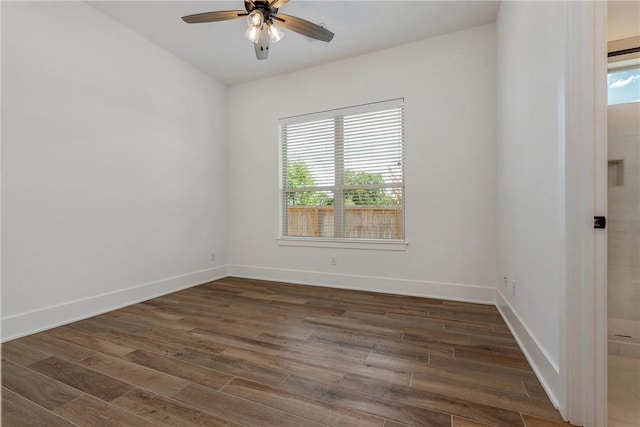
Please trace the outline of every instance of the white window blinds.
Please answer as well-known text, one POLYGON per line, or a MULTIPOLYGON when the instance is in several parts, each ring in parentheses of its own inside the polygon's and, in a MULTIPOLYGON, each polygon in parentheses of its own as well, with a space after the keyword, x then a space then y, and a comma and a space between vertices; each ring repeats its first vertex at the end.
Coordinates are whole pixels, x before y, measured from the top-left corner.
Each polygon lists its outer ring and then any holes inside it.
POLYGON ((282 154, 281 158, 282 178, 282 235, 288 237, 351 239, 404 240, 404 113, 403 100, 394 100, 280 120, 282 154))

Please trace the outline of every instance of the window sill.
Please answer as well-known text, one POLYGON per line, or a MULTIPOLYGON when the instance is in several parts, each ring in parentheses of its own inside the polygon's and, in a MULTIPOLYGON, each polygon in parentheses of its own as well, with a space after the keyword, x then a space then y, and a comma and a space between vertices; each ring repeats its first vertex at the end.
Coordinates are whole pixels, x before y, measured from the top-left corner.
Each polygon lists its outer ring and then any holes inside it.
POLYGON ((354 249, 367 250, 398 251, 406 251, 409 242, 396 240, 391 241, 373 240, 358 240, 352 239, 346 240, 324 239, 303 238, 281 237, 277 239, 279 246, 309 247, 326 248, 354 249))

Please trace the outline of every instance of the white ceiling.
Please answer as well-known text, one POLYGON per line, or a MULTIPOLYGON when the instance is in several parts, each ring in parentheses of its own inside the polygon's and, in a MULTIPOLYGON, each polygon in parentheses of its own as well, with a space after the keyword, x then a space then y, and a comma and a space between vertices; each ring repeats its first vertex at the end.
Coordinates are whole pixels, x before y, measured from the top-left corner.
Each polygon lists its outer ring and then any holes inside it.
POLYGON ((92 1, 88 3, 119 22, 209 74, 219 81, 229 86, 391 47, 426 38, 494 22, 499 8, 499 1, 323 1, 293 0, 282 7, 279 11, 323 25, 336 34, 330 43, 312 40, 285 29, 285 37, 279 42, 272 45, 268 60, 256 61, 253 45, 243 37, 247 24, 245 19, 212 23, 186 24, 180 18, 185 15, 218 10, 244 10, 243 0, 232 1, 92 1))

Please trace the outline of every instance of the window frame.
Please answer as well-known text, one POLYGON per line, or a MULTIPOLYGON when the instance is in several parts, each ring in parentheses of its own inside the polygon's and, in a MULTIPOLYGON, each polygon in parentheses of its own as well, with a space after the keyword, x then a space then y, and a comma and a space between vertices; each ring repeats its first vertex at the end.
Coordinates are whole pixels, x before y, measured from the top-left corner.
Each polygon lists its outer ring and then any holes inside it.
MULTIPOLYGON (((632 37, 608 42, 607 80, 611 74, 627 71, 636 70, 640 70, 640 36, 632 37)), ((607 106, 614 106, 640 102, 640 99, 629 101, 611 103, 611 97, 609 83, 607 83, 607 106)))
POLYGON ((404 114, 404 98, 389 100, 301 115, 287 117, 279 120, 279 229, 277 241, 280 246, 290 246, 361 249, 370 250, 380 250, 403 251, 407 248, 405 212, 405 200, 406 188, 404 166, 405 137, 404 114), (287 159, 283 128, 289 125, 308 123, 322 120, 334 120, 334 154, 335 158, 334 183, 330 186, 323 185, 304 188, 296 188, 294 192, 309 191, 332 191, 334 201, 334 229, 335 237, 321 237, 289 236, 284 233, 287 226, 288 202, 288 195, 292 193, 286 189, 285 163, 287 159), (397 108, 402 108, 402 179, 400 185, 394 183, 376 184, 366 184, 354 186, 344 186, 344 141, 342 137, 342 121, 344 117, 362 114, 380 112, 397 108), (402 193, 401 205, 402 239, 352 238, 344 236, 344 215, 345 211, 344 194, 345 190, 354 189, 376 189, 379 188, 399 188, 402 193))

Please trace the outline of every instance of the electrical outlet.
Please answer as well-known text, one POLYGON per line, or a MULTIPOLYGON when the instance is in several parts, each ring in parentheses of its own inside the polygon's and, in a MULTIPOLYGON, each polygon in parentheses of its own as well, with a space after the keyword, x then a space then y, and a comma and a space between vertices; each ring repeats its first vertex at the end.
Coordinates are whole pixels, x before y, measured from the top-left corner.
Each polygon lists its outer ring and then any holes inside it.
POLYGON ((511 282, 512 286, 512 293, 513 297, 516 297, 516 292, 517 284, 516 280, 512 280, 511 282))
POLYGON ((503 278, 503 284, 505 288, 508 288, 508 282, 509 284, 508 275, 504 275, 503 278))
POLYGON ((331 262, 330 260, 331 265, 337 265, 337 256, 333 255, 331 257, 331 262))
POLYGON ((210 261, 213 262, 215 262, 216 258, 216 254, 215 253, 211 253, 210 257, 210 261))

